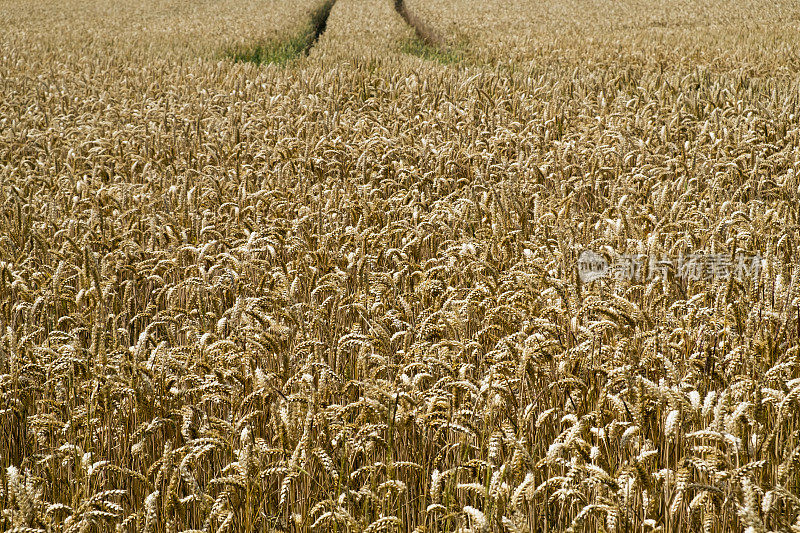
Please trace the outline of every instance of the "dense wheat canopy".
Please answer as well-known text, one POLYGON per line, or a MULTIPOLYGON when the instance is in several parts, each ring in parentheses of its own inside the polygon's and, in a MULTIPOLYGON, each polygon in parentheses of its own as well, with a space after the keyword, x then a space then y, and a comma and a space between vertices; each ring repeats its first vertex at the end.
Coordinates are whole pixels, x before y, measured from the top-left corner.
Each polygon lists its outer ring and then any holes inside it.
POLYGON ((477 0, 199 1, 0 0, 0 529, 20 532, 471 531, 800 531, 800 157, 800 6, 795 2, 642 0, 477 0), (612 256, 756 258, 744 275, 691 279, 672 269, 637 278, 582 279, 578 260, 585 249, 612 256))

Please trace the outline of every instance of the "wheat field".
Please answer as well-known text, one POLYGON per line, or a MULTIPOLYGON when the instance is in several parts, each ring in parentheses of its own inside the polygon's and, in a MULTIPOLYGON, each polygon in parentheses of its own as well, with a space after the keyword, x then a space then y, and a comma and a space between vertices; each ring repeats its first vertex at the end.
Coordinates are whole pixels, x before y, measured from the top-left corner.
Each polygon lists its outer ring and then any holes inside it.
POLYGON ((800 531, 800 43, 800 5, 793 1, 585 0, 406 0, 196 0, 0 0, 0 530, 19 532, 246 532, 250 531, 567 532, 800 531), (619 255, 674 258, 700 254, 726 261, 752 256, 744 276, 685 277, 678 269, 647 268, 642 277, 583 278, 580 259, 587 249, 609 262, 619 255))

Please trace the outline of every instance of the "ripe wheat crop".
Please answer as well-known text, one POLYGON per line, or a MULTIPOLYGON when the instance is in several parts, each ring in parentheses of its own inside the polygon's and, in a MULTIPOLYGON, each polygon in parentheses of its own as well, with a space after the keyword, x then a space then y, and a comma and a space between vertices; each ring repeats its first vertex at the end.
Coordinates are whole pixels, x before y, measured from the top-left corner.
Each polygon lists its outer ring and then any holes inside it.
POLYGON ((0 3, 0 522, 0 530, 23 532, 532 531, 800 531, 800 45, 800 8, 793 2, 586 1, 352 0, 329 2, 23 0, 0 3), (664 258, 702 253, 725 258, 758 257, 748 275, 689 279, 670 269, 639 278, 582 279, 577 263, 583 250, 664 258))

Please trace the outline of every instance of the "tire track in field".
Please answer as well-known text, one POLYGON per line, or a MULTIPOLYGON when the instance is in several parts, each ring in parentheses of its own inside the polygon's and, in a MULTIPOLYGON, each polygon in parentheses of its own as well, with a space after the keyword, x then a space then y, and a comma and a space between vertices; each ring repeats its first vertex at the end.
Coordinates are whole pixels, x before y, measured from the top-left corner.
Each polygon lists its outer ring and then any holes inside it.
POLYGON ((324 0, 318 4, 303 17, 303 24, 296 33, 283 35, 282 37, 265 39, 232 47, 224 52, 227 57, 235 61, 262 64, 268 63, 277 64, 285 64, 302 56, 308 56, 321 37, 327 29, 329 16, 337 0, 324 0))
POLYGON ((311 50, 317 43, 326 30, 329 16, 337 0, 327 0, 311 13, 311 18, 312 34, 304 51, 305 55, 309 55, 311 50))
POLYGON ((394 9, 401 17, 414 31, 417 37, 424 43, 430 46, 439 47, 443 45, 444 41, 439 34, 407 8, 404 0, 394 0, 394 9))

